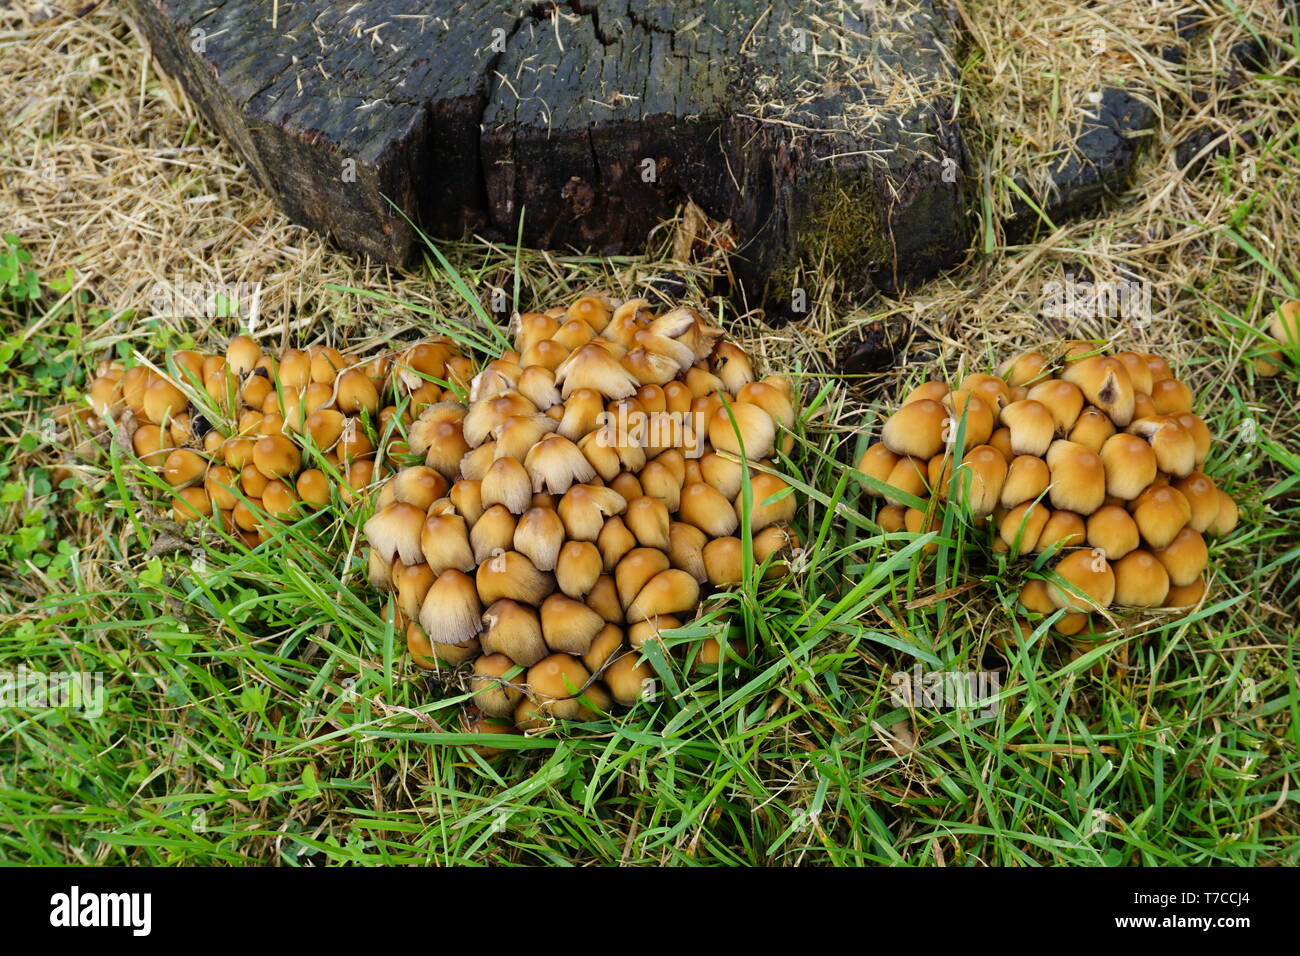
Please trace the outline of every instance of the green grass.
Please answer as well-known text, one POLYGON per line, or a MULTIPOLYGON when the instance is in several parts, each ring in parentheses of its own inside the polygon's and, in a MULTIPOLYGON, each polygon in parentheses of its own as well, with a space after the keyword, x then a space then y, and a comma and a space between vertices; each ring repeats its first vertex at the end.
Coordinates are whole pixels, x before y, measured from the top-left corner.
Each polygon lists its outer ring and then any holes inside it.
MULTIPOLYGON (((56 290, 4 299, 6 403, 1 422, 0 668, 103 673, 107 712, 93 720, 62 709, 0 709, 0 860, 52 864, 600 863, 655 864, 1168 864, 1300 862, 1295 823, 1300 719, 1294 598, 1300 579, 1297 431, 1264 418, 1260 405, 1298 385, 1295 366, 1271 382, 1231 381, 1216 400, 1222 436, 1207 470, 1244 504, 1237 533, 1212 547, 1213 597, 1193 615, 1130 623, 1079 654, 1039 623, 1033 639, 1002 658, 989 641, 1006 634, 1020 582, 1045 567, 993 556, 985 533, 946 507, 929 535, 881 534, 846 464, 868 438, 843 425, 845 390, 809 376, 796 447, 779 465, 802 496, 796 528, 806 548, 792 577, 713 595, 653 659, 657 695, 612 718, 533 736, 496 738, 503 756, 487 761, 459 729, 460 675, 415 672, 366 584, 355 515, 339 510, 286 527, 279 538, 249 552, 211 532, 204 543, 171 538, 142 512, 136 497, 151 477, 116 449, 80 482, 52 488, 50 449, 29 438, 50 406, 77 394, 94 359, 79 345, 105 316, 56 290), (999 671, 996 714, 897 706, 889 676, 917 665, 925 671, 999 671), (711 673, 692 666, 691 645, 706 634, 726 640, 728 664, 711 673), (1254 417, 1260 441, 1243 442, 1243 421, 1254 417)), ((480 248, 447 247, 458 271, 524 269, 513 249, 486 265, 480 248)), ((131 342, 146 350, 175 344, 159 330, 134 325, 131 342)), ((464 337, 452 317, 430 309, 425 324, 464 337)), ((1249 334, 1225 315, 1223 348, 1249 334)), ((589 259, 571 265, 578 282, 590 276, 589 259)))

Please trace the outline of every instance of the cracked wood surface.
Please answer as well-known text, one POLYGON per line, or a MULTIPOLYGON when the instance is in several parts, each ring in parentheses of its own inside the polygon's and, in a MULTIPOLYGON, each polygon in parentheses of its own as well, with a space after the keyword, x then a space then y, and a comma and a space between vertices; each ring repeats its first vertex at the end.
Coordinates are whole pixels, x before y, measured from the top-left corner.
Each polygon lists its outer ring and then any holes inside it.
POLYGON ((817 267, 848 289, 891 288, 955 262, 967 246, 959 172, 965 164, 959 130, 949 116, 958 70, 948 50, 954 27, 943 0, 676 0, 592 0, 516 4, 476 0, 376 0, 351 4, 318 0, 129 0, 155 55, 295 220, 326 233, 342 246, 392 264, 408 261, 417 246, 407 216, 437 237, 458 237, 470 232, 513 239, 522 213, 526 245, 631 252, 688 197, 716 219, 731 219, 740 240, 737 277, 749 298, 780 312, 808 269, 817 267))

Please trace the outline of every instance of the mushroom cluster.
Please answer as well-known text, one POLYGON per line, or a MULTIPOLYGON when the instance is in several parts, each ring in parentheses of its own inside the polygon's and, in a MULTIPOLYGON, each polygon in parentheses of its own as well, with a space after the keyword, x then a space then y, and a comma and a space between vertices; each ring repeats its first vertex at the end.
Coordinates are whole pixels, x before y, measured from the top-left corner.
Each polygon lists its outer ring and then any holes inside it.
POLYGON ((911 391, 858 462, 867 494, 885 499, 875 518, 884 531, 929 531, 940 502, 951 496, 994 536, 994 548, 1016 557, 1047 552, 1058 554, 1052 582, 1030 579, 1019 594, 1020 607, 1036 616, 1065 611, 1054 626, 1064 636, 1080 634, 1091 626, 1090 613, 1113 607, 1134 609, 1187 607, 1198 603, 1206 590, 1207 536, 1231 533, 1237 522, 1237 504, 1201 470, 1214 438, 1204 420, 1193 411, 1193 394, 1160 356, 1127 351, 1108 355, 1087 342, 1070 342, 1053 357, 1034 350, 1004 363, 999 375, 969 374, 955 387, 929 380, 911 391), (912 507, 904 497, 926 503, 926 508, 912 507))
MULTIPOLYGON (((471 383, 468 405, 447 401, 425 407, 408 432, 409 446, 424 462, 401 470, 378 490, 365 528, 370 582, 386 595, 415 665, 427 669, 467 664, 474 705, 467 710, 467 727, 498 732, 532 729, 559 719, 588 719, 615 704, 630 706, 641 697, 653 672, 638 649, 689 618, 707 587, 721 588, 743 580, 747 545, 756 571, 777 577, 797 542, 788 524, 796 512, 793 488, 774 472, 770 458, 792 446, 795 409, 791 382, 783 376, 756 377, 748 355, 695 312, 684 307, 658 313, 642 298, 620 303, 586 295, 568 306, 515 318, 513 349, 485 365, 471 383)), ((696 648, 696 664, 717 665, 723 650, 708 637, 696 648)))
POLYGON ((383 476, 375 471, 403 458, 402 426, 426 407, 455 397, 454 383, 464 389, 473 374, 473 365, 446 339, 429 340, 363 362, 332 347, 290 348, 277 358, 265 352, 250 336, 236 335, 222 355, 184 349, 167 354, 165 371, 141 363, 126 369, 117 361, 102 362, 86 396, 94 414, 107 424, 122 418, 137 458, 157 471, 173 491, 172 512, 178 522, 213 520, 252 547, 266 538, 274 523, 329 504, 334 489, 345 506, 355 503, 366 488, 383 476))

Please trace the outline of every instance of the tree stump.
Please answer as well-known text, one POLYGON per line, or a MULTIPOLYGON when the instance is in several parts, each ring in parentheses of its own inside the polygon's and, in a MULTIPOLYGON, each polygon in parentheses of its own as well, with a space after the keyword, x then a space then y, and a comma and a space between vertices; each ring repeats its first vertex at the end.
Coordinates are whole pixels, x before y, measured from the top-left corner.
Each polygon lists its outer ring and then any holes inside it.
POLYGON ((544 247, 631 253, 689 198, 716 220, 730 220, 737 239, 735 274, 749 301, 789 318, 818 293, 810 284, 828 280, 850 290, 893 289, 956 262, 968 244, 961 189, 966 157, 951 109, 957 69, 949 50, 955 28, 944 0, 604 0, 511 4, 472 0, 379 0, 358 4, 306 0, 129 0, 161 67, 177 77, 204 115, 236 148, 293 220, 326 233, 339 245, 387 263, 405 264, 419 248, 411 221, 438 238, 480 233, 544 247))

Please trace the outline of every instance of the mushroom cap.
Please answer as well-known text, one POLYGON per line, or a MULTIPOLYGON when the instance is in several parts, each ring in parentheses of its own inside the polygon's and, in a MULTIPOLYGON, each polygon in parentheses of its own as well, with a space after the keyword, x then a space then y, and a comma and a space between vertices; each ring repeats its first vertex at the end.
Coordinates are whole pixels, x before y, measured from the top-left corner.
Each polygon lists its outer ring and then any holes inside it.
POLYGON ((1099 452, 1105 441, 1116 433, 1115 425, 1106 413, 1094 406, 1090 405, 1085 407, 1076 421, 1068 436, 1070 441, 1084 446, 1095 452, 1099 452))
POLYGON ((1185 496, 1175 488, 1165 485, 1154 485, 1145 491, 1133 502, 1132 513, 1143 539, 1151 549, 1158 550, 1170 544, 1191 518, 1191 507, 1185 496))
POLYGON ((1171 608, 1182 608, 1194 606, 1200 603, 1207 590, 1206 576, 1203 574, 1187 586, 1175 586, 1171 585, 1163 606, 1171 608))
POLYGON ((1295 346, 1300 345, 1300 302, 1294 301, 1288 301, 1279 306, 1272 315, 1269 328, 1272 336, 1280 344, 1286 346, 1295 346))
POLYGON ((1212 527, 1217 516, 1220 505, 1220 499, 1217 488, 1212 480, 1202 472, 1195 471, 1173 483, 1173 487, 1180 491, 1188 501, 1191 510, 1188 525, 1197 532, 1204 533, 1212 527))
MULTIPOLYGON (((728 500, 734 500, 741 490, 745 471, 738 456, 727 453, 708 452, 698 460, 701 475, 704 481, 716 489, 728 500)), ((680 504, 680 489, 677 497, 680 504)))
MULTIPOLYGON (((750 524, 751 532, 757 532, 777 522, 788 522, 794 519, 796 503, 793 493, 793 488, 777 475, 763 472, 752 476, 750 483, 751 491, 750 524)), ((738 525, 741 521, 744 508, 743 491, 735 498, 734 507, 738 525)))
POLYGON ((1050 516, 1050 510, 1045 503, 1030 500, 1017 505, 1008 510, 999 524, 999 537, 1014 553, 1027 554, 1034 550, 1050 516))
POLYGON ((1136 419, 1129 427, 1129 431, 1147 440, 1155 453, 1159 470, 1178 477, 1185 477, 1196 468, 1196 441, 1174 418, 1160 416, 1155 418, 1136 419))
MULTIPOLYGON (((250 463, 240 470, 239 477, 239 486, 246 496, 260 498, 270 479, 250 463)), ((380 503, 381 508, 392 501, 388 501, 380 503)))
POLYGON ((623 631, 617 625, 606 623, 592 640, 587 652, 582 657, 584 664, 591 673, 598 675, 607 662, 622 648, 623 640, 623 631))
POLYGON ((1043 353, 1036 351, 1029 351, 1006 361, 998 370, 1011 387, 1030 386, 1049 374, 1049 361, 1043 353))
POLYGON ((478 521, 484 511, 481 498, 481 483, 477 481, 470 481, 462 479, 454 483, 448 493, 449 497, 458 513, 465 517, 468 524, 472 526, 478 521))
POLYGON ((922 400, 929 400, 941 403, 946 399, 950 391, 949 387, 945 382, 930 380, 922 383, 911 390, 901 403, 903 405, 922 400))
MULTIPOLYGON (((914 534, 924 534, 934 530, 934 516, 918 509, 912 508, 907 508, 904 513, 904 526, 907 531, 914 534)), ((932 542, 925 547, 925 553, 933 553, 937 548, 937 543, 932 542)))
POLYGON ((724 537, 733 533, 738 526, 738 520, 731 502, 713 487, 702 481, 686 483, 682 490, 678 512, 678 519, 698 528, 711 537, 724 537))
POLYGON ((419 619, 421 626, 432 643, 459 644, 477 636, 482 629, 482 607, 474 580, 461 571, 450 569, 439 574, 428 589, 420 608, 419 619))
POLYGON ((969 373, 961 382, 959 391, 968 391, 978 396, 997 418, 1002 410, 1013 401, 1010 386, 1000 377, 983 373, 969 373))
POLYGON ((707 580, 707 570, 703 560, 703 550, 709 540, 708 536, 695 526, 679 521, 672 521, 670 525, 670 546, 668 554, 671 566, 689 573, 699 581, 707 580))
POLYGON ((1170 588, 1169 576, 1161 562, 1149 552, 1140 549, 1131 551, 1114 563, 1113 568, 1116 583, 1114 601, 1118 606, 1151 608, 1163 606, 1170 588))
MULTIPOLYGON (((946 496, 947 488, 947 480, 936 484, 929 479, 930 465, 935 459, 939 459, 941 468, 947 456, 937 456, 928 463, 920 459, 911 457, 901 457, 889 474, 886 484, 898 492, 924 499, 932 486, 940 497, 946 496)), ((885 498, 888 504, 907 506, 901 498, 886 492, 885 498)))
POLYGON ((411 504, 427 512, 434 502, 445 495, 449 488, 446 478, 436 470, 427 466, 414 466, 402 469, 391 480, 394 500, 411 504))
POLYGON ((1078 387, 1069 382, 1058 379, 1047 379, 1036 384, 1028 391, 1028 398, 1046 406, 1053 417, 1058 435, 1068 435, 1082 410, 1084 403, 1084 396, 1078 387))
POLYGON ((283 435, 268 435, 257 440, 252 447, 252 461, 259 471, 268 478, 292 478, 299 471, 301 463, 300 453, 291 440, 283 435))
POLYGON ((708 437, 715 450, 744 456, 751 460, 757 460, 768 457, 773 453, 775 437, 775 422, 769 413, 757 405, 737 401, 716 410, 708 421, 708 437))
POLYGON ((532 507, 523 513, 516 524, 512 540, 514 550, 525 555, 539 571, 554 571, 565 539, 565 531, 563 523, 556 512, 548 508, 532 507))
POLYGON ((226 352, 226 365, 235 374, 241 377, 250 374, 262 357, 262 350, 250 337, 242 334, 235 336, 229 341, 226 352))
POLYGON ((977 518, 991 514, 998 504, 1009 466, 1001 454, 990 445, 980 445, 970 450, 964 457, 958 476, 959 500, 968 506, 977 518))
POLYGON ((417 621, 411 620, 406 625, 405 632, 407 649, 413 663, 418 667, 425 670, 436 670, 440 661, 454 667, 478 656, 481 648, 475 638, 461 644, 432 644, 419 625, 417 621))
POLYGON ((979 395, 969 390, 962 389, 951 392, 945 402, 952 416, 947 423, 946 443, 955 444, 960 432, 963 436, 964 446, 966 450, 987 443, 996 424, 996 413, 979 395))
POLYGON ((563 496, 557 506, 557 512, 564 524, 568 537, 575 540, 597 541, 606 519, 612 515, 621 514, 626 510, 627 502, 621 495, 609 488, 585 484, 574 484, 563 496))
POLYGON ((552 434, 542 439, 528 451, 523 463, 531 478, 533 492, 545 490, 553 494, 564 494, 573 484, 589 482, 596 477, 596 470, 573 442, 559 434, 552 434))
MULTIPOLYGON (((669 512, 674 513, 678 510, 683 482, 668 465, 657 459, 647 462, 641 472, 639 478, 644 494, 662 501, 669 512)), ((722 456, 711 453, 705 457, 723 461, 722 456)))
POLYGON ((1193 396, 1189 387, 1182 382, 1171 377, 1153 383, 1150 396, 1158 415, 1164 416, 1192 412, 1193 396))
POLYGON ((200 455, 189 449, 176 449, 165 457, 162 472, 163 478, 174 488, 183 488, 204 478, 207 463, 200 455))
POLYGON ((1053 614, 1057 608, 1056 604, 1051 600, 1046 582, 1037 578, 1033 578, 1026 581, 1021 590, 1018 597, 1018 602, 1021 607, 1033 613, 1042 614, 1053 614))
POLYGON ((390 573, 390 581, 396 593, 398 607, 407 618, 414 620, 418 618, 425 598, 436 577, 435 572, 425 564, 405 565, 399 560, 393 562, 390 573))
MULTIPOLYGON (((596 545, 590 542, 568 541, 560 548, 554 568, 557 584, 561 592, 570 597, 579 600, 584 599, 596 585, 604 569, 601 554, 596 545)), ((618 521, 616 517, 609 521, 618 521)))
POLYGON ((212 504, 207 492, 200 486, 181 488, 176 492, 173 502, 173 516, 178 522, 187 523, 210 517, 213 511, 212 504))
MULTIPOLYGON (((801 553, 799 538, 788 525, 782 523, 768 526, 753 536, 753 551, 756 561, 761 564, 772 558, 779 558, 785 555, 795 556, 801 553)), ((783 576, 789 571, 789 562, 782 560, 774 560, 768 567, 764 574, 765 580, 783 576)))
POLYGON ((920 399, 903 406, 886 420, 882 433, 882 442, 890 451, 900 456, 907 456, 928 460, 940 452, 945 445, 945 424, 949 418, 949 411, 938 402, 930 399, 920 399))
POLYGON ((537 617, 537 611, 518 602, 504 599, 492 602, 481 616, 486 628, 477 639, 485 654, 503 654, 522 667, 530 667, 551 653, 542 637, 542 626, 537 617))
POLYGON ((639 700, 645 698, 654 685, 654 672, 648 663, 643 660, 640 654, 634 651, 629 651, 617 656, 607 663, 603 676, 605 683, 614 699, 623 706, 631 706, 639 700))
POLYGON ((1008 427, 1011 449, 1015 455, 1043 456, 1055 437, 1055 421, 1045 405, 1031 399, 1009 403, 1001 412, 1001 422, 1008 427))
POLYGON ((666 505, 657 498, 643 496, 630 501, 623 517, 625 525, 633 534, 641 546, 655 548, 665 552, 670 548, 669 526, 670 518, 666 505))
POLYGON ((1075 547, 1084 544, 1086 537, 1086 527, 1082 516, 1067 510, 1055 510, 1050 515, 1040 534, 1035 552, 1044 552, 1055 546, 1064 549, 1075 547))
POLYGON ((743 545, 739 538, 729 536, 710 540, 703 548, 702 555, 707 580, 715 587, 722 587, 740 582, 743 578, 743 545))
POLYGON ((627 527, 621 516, 615 515, 606 519, 596 540, 596 546, 600 553, 604 572, 612 572, 623 556, 637 546, 637 538, 627 527))
POLYGON ((526 680, 529 694, 532 702, 542 715, 559 719, 576 719, 581 705, 576 698, 584 692, 591 675, 579 658, 567 653, 554 653, 538 662, 528 669, 526 680))
POLYGON ((299 500, 290 483, 283 482, 277 479, 268 482, 262 493, 263 508, 272 516, 280 518, 290 518, 297 513, 299 500))
POLYGON ((1062 371, 1061 379, 1077 386, 1088 401, 1102 411, 1117 425, 1124 427, 1133 420, 1135 396, 1132 382, 1123 363, 1112 357, 1098 355, 1084 358, 1068 363, 1062 371))
POLYGON ((204 479, 204 487, 214 505, 221 510, 227 511, 233 508, 237 500, 234 494, 234 490, 239 487, 238 478, 227 465, 213 464, 208 469, 204 479))
POLYGON ((643 586, 626 610, 626 620, 631 624, 656 616, 684 613, 693 609, 700 599, 699 584, 691 575, 677 569, 669 568, 658 573, 643 586))
POLYGON ((670 567, 670 561, 663 552, 652 548, 636 548, 623 557, 614 570, 614 578, 620 605, 625 611, 643 587, 657 574, 670 567))
POLYGON ((1216 536, 1226 536, 1234 530, 1238 521, 1238 508, 1236 503, 1223 489, 1218 490, 1219 505, 1214 521, 1209 529, 1210 533, 1216 536))
POLYGON ((490 558, 479 565, 476 574, 476 583, 481 600, 488 605, 505 597, 526 604, 538 605, 554 589, 555 583, 552 576, 535 568, 527 558, 517 552, 505 551, 490 558))
MULTIPOLYGON (((869 446, 862 455, 857 464, 857 470, 879 482, 886 483, 891 471, 898 461, 900 456, 890 450, 882 440, 869 446)), ((863 491, 871 497, 883 497, 883 493, 863 483, 863 491)))
POLYGON ((1175 414, 1172 418, 1192 436, 1195 449, 1195 465, 1199 468, 1206 459, 1213 443, 1213 437, 1207 425, 1203 419, 1191 412, 1175 414))
POLYGON ((473 675, 469 680, 469 685, 474 694, 474 704, 486 715, 500 717, 506 717, 512 715, 516 706, 523 696, 523 691, 518 687, 519 675, 509 679, 504 676, 519 666, 507 656, 499 653, 482 654, 474 661, 473 675))
POLYGON ((597 344, 589 343, 577 349, 555 368, 555 383, 561 386, 561 397, 567 400, 572 392, 578 389, 591 389, 610 399, 621 399, 634 395, 641 382, 605 348, 597 344))
POLYGON ((477 521, 470 527, 469 536, 471 548, 476 562, 480 563, 489 559, 494 552, 512 550, 515 530, 517 526, 517 520, 504 505, 494 505, 484 511, 477 521))
POLYGON ((1039 457, 1024 455, 1011 459, 1002 488, 999 502, 1003 508, 1013 508, 1025 502, 1039 499, 1048 489, 1050 482, 1050 474, 1047 464, 1039 457))
POLYGON ((884 532, 889 533, 897 532, 905 529, 905 509, 895 505, 886 504, 881 506, 876 516, 876 522, 884 532))
POLYGON ((364 530, 369 545, 390 563, 398 556, 406 564, 422 563, 424 559, 421 549, 421 533, 426 514, 420 509, 404 502, 396 502, 379 511, 366 522, 364 530))
POLYGON ((1186 587, 1194 583, 1206 568, 1208 561, 1208 551, 1202 535, 1188 525, 1180 531, 1168 545, 1153 552, 1154 557, 1163 565, 1168 573, 1171 584, 1176 587, 1186 587))
POLYGON ((987 443, 998 450, 1009 463, 1016 455, 1011 448, 1010 428, 1003 425, 994 430, 987 443))
POLYGON ((511 416, 495 428, 492 433, 495 441, 494 458, 510 457, 522 461, 538 442, 555 431, 559 423, 541 412, 523 415, 511 416))
POLYGON ((618 599, 618 595, 613 576, 608 574, 602 574, 586 598, 587 605, 597 612, 607 623, 622 624, 624 619, 623 610, 618 599))
POLYGON ((1087 534, 1086 541, 1089 546, 1100 551, 1111 561, 1116 561, 1138 548, 1140 541, 1139 531, 1136 523, 1124 508, 1110 504, 1099 509, 1089 516, 1086 523, 1087 534))
POLYGON ((1084 446, 1065 440, 1057 440, 1050 447, 1046 458, 1052 482, 1049 494, 1053 508, 1070 511, 1086 516, 1103 506, 1106 494, 1106 477, 1103 462, 1099 455, 1084 446))
POLYGON ((1058 608, 1067 608, 1074 611, 1086 612, 1096 608, 1105 609, 1114 600, 1115 584, 1114 572, 1100 550, 1077 549, 1068 553, 1059 561, 1054 569, 1055 573, 1073 588, 1068 588, 1057 582, 1051 583, 1048 588, 1049 597, 1058 608))
POLYGON ((546 644, 552 650, 581 655, 586 653, 593 639, 606 623, 600 615, 585 604, 561 594, 552 594, 543 601, 540 608, 541 629, 546 644))
POLYGON ((793 429, 796 415, 793 403, 789 395, 776 387, 765 382, 750 382, 742 387, 736 394, 737 403, 752 404, 765 410, 777 425, 787 430, 793 429))
POLYGON ((380 395, 375 385, 360 368, 351 368, 341 373, 338 377, 336 392, 336 402, 340 410, 348 414, 359 414, 363 409, 373 415, 377 414, 380 407, 380 395))
POLYGON ((1133 500, 1154 481, 1157 470, 1156 454, 1146 442, 1134 435, 1121 433, 1108 437, 1100 449, 1100 456, 1105 470, 1107 495, 1129 501, 1133 500))
POLYGON ((167 379, 160 377, 154 377, 143 390, 142 407, 145 419, 153 424, 160 425, 184 411, 189 406, 189 400, 177 386, 167 379))
POLYGON ((535 415, 539 410, 534 404, 516 391, 507 391, 475 402, 469 407, 462 420, 462 434, 470 448, 476 448, 488 439, 494 430, 513 417, 535 415))
POLYGON ((1131 351, 1123 351, 1115 354, 1114 358, 1123 365, 1133 386, 1135 393, 1150 395, 1154 381, 1150 367, 1144 359, 1136 353, 1131 351))
POLYGON ((517 515, 521 514, 530 507, 533 490, 532 483, 523 464, 514 458, 503 457, 495 459, 481 480, 480 493, 485 509, 497 504, 505 506, 510 512, 517 515))

